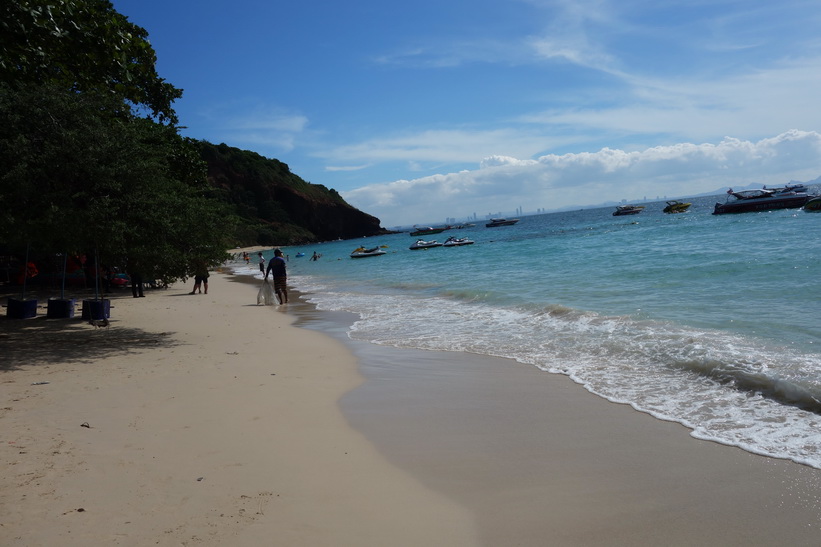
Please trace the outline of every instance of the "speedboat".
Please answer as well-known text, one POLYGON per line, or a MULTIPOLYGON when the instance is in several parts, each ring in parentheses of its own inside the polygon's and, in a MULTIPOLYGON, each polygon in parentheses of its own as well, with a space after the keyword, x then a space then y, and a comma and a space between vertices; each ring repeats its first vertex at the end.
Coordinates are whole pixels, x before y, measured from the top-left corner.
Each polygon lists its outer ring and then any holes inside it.
POLYGON ((521 219, 491 218, 490 222, 486 223, 486 227, 490 227, 507 226, 516 224, 521 219))
MULTIPOLYGON (((805 184, 801 183, 796 183, 794 184, 787 184, 783 187, 772 188, 768 190, 774 191, 778 195, 788 195, 792 193, 808 193, 808 189, 805 184)), ((765 185, 764 189, 767 189, 765 185)))
POLYGON ((414 230, 409 234, 412 236, 416 236, 429 235, 438 234, 450 228, 447 226, 438 228, 428 227, 424 227, 414 226, 414 230))
POLYGON ((821 212, 821 196, 813 197, 806 202, 803 207, 803 210, 807 212, 821 212))
POLYGON ((469 245, 474 244, 474 241, 467 238, 458 238, 451 236, 444 242, 443 246, 448 247, 469 245))
POLYGON ((686 203, 674 200, 670 201, 666 201, 667 205, 663 210, 664 213, 674 214, 675 213, 681 213, 687 211, 691 205, 691 203, 686 203))
POLYGON ((644 210, 645 206, 625 205, 617 206, 616 211, 612 212, 613 216, 633 215, 641 213, 644 210))
POLYGON ((440 243, 435 240, 426 241, 421 239, 419 239, 409 247, 410 250, 414 250, 425 249, 443 246, 443 243, 440 243))
POLYGON ((351 258, 361 258, 365 257, 378 256, 386 254, 386 252, 379 247, 369 248, 371 249, 366 249, 363 247, 359 247, 350 254, 351 258))
POLYGON ((805 192, 796 192, 792 190, 762 188, 764 189, 747 190, 735 192, 729 188, 727 200, 724 204, 716 203, 713 215, 732 213, 754 212, 780 209, 799 208, 805 205, 811 197, 805 192))

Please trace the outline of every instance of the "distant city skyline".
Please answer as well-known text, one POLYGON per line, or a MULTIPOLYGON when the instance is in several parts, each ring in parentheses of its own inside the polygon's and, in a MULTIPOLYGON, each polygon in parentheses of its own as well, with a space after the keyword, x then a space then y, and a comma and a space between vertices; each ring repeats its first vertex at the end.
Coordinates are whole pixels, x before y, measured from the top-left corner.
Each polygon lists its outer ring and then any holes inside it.
MULTIPOLYGON (((671 200, 691 199, 712 196, 722 198, 731 187, 725 187, 698 194, 671 196, 657 196, 653 198, 644 197, 633 199, 623 198, 617 201, 610 201, 594 204, 580 205, 572 205, 555 209, 537 208, 528 212, 521 207, 509 213, 488 213, 482 216, 474 213, 465 217, 446 217, 443 222, 428 220, 413 223, 419 225, 452 225, 467 221, 482 221, 497 217, 507 217, 513 214, 523 216, 556 213, 584 209, 604 208, 633 203, 653 203, 671 200)), ((756 189, 763 187, 778 187, 800 181, 787 181, 779 185, 770 185, 755 183, 744 185, 737 185, 733 188, 737 190, 756 189)), ((813 180, 801 182, 809 187, 811 193, 821 194, 821 176, 813 180)), ((413 226, 413 224, 395 224, 388 229, 405 229, 413 226)))

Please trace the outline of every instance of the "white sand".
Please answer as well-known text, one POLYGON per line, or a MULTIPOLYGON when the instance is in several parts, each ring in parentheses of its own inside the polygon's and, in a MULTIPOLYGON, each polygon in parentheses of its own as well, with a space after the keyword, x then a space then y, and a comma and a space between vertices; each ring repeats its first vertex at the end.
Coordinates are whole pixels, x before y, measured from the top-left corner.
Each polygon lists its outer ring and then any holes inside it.
POLYGON ((147 291, 147 298, 116 297, 112 302, 111 327, 99 330, 79 320, 1 320, 0 342, 6 355, 0 387, 3 473, 0 484, 0 545, 306 545, 475 545, 472 517, 467 510, 426 488, 405 472, 387 463, 366 439, 348 426, 337 406, 338 397, 361 382, 351 353, 330 337, 292 326, 286 307, 256 306, 256 290, 218 274, 211 275, 208 295, 188 295, 189 286, 147 291))

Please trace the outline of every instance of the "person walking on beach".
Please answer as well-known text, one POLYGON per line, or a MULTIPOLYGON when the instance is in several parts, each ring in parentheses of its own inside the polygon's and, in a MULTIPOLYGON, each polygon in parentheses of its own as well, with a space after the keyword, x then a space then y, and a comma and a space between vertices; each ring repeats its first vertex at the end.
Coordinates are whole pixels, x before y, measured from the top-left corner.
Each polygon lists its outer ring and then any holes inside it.
POLYGON ((266 266, 265 265, 265 260, 262 252, 258 252, 259 262, 259 267, 262 274, 264 275, 266 266))
POLYGON ((137 272, 135 272, 130 274, 131 285, 132 291, 133 298, 144 297, 144 284, 142 274, 137 272))
POLYGON ((195 284, 193 290, 189 294, 193 295, 198 292, 202 293, 204 288, 204 293, 207 294, 208 292, 208 281, 209 275, 207 267, 202 263, 198 263, 195 270, 195 284))
POLYGON ((138 265, 135 263, 130 263, 128 269, 133 298, 144 297, 144 287, 143 276, 138 265))
POLYGON ((280 249, 276 249, 272 258, 269 262, 265 275, 265 280, 267 280, 269 273, 273 276, 274 289, 280 304, 287 303, 288 299, 286 284, 287 279, 286 270, 286 262, 280 249))

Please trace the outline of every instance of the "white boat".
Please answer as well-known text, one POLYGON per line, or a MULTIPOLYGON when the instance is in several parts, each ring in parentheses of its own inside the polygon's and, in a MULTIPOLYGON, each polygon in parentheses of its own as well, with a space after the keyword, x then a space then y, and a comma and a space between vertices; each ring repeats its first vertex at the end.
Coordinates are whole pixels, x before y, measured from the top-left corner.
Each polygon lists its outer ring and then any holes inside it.
POLYGON ((507 226, 516 224, 521 219, 491 218, 490 222, 486 223, 486 227, 490 227, 507 226))
POLYGON ((366 249, 360 246, 351 253, 351 258, 361 258, 365 257, 378 256, 386 254, 386 252, 379 247, 375 247, 370 249, 366 249))
POLYGON ((458 238, 451 236, 444 242, 443 246, 448 247, 469 245, 474 244, 474 241, 467 238, 458 238))
POLYGON ((727 191, 728 197, 724 204, 716 203, 714 209, 713 215, 733 213, 755 212, 782 209, 800 208, 813 197, 804 192, 797 192, 792 188, 788 189, 784 188, 774 189, 746 190, 735 192, 731 188, 727 191))
POLYGON ((428 235, 437 234, 442 232, 450 228, 449 226, 439 227, 436 228, 432 227, 422 227, 414 225, 414 230, 409 234, 412 236, 428 235))
POLYGON ((425 249, 443 246, 443 244, 438 242, 435 240, 426 241, 421 239, 419 239, 409 247, 410 250, 414 250, 425 249))
MULTIPOLYGON (((777 195, 793 195, 797 193, 809 193, 809 191, 805 184, 801 183, 796 183, 794 184, 787 184, 783 187, 769 188, 777 195)), ((767 186, 764 186, 763 189, 767 190, 767 186)))

